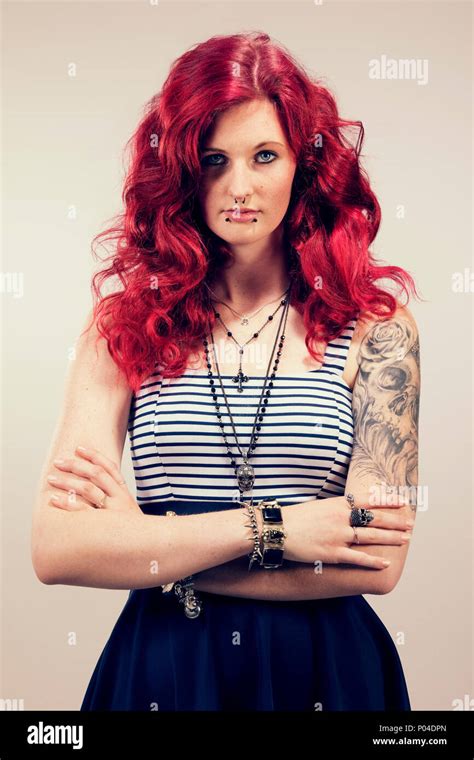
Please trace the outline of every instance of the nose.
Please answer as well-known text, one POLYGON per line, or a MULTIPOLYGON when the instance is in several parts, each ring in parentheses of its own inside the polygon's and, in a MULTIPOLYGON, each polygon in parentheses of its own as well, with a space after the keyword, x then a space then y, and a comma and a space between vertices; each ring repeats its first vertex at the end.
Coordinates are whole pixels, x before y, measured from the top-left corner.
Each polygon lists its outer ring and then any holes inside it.
POLYGON ((234 203, 236 198, 239 199, 244 197, 247 199, 253 196, 253 184, 250 171, 247 167, 235 165, 229 174, 228 181, 228 194, 231 199, 232 203, 234 203))

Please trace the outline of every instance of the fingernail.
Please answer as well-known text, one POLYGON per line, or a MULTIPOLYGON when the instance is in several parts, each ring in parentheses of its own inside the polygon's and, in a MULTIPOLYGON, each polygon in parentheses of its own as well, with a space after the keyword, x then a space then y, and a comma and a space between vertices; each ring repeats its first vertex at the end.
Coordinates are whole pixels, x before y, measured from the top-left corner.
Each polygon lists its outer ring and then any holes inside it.
POLYGON ((58 496, 53 494, 50 498, 50 499, 54 501, 58 501, 59 499, 59 497, 58 496))
POLYGON ((55 459, 54 462, 54 464, 62 464, 64 463, 64 459, 55 459))
POLYGON ((412 527, 414 526, 415 522, 414 520, 408 520, 407 522, 407 526, 412 527))
POLYGON ((51 475, 46 479, 50 482, 53 482, 58 480, 57 476, 51 475))
POLYGON ((388 566, 390 565, 390 561, 388 560, 383 560, 382 563, 384 566, 388 566))
POLYGON ((76 446, 77 450, 85 452, 88 450, 85 447, 81 446, 76 446))

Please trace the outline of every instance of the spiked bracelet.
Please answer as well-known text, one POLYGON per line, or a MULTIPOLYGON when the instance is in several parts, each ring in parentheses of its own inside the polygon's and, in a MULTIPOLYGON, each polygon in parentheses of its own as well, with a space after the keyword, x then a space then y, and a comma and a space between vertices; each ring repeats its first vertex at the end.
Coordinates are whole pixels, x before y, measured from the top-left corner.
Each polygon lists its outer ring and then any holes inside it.
POLYGON ((248 570, 249 572, 253 565, 257 560, 260 565, 261 563, 262 555, 260 547, 260 539, 256 515, 254 506, 250 504, 245 504, 246 508, 245 512, 250 518, 250 523, 246 523, 245 527, 252 527, 252 536, 247 540, 253 541, 254 544, 253 549, 248 555, 250 559, 248 570))

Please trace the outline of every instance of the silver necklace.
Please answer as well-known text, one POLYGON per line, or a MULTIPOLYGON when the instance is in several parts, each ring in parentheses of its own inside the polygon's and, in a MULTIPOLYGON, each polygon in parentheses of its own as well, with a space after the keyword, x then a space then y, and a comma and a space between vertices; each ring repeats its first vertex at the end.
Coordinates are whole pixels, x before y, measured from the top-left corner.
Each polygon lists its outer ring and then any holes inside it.
MULTIPOLYGON (((227 336, 230 337, 239 348, 239 369, 236 376, 232 377, 232 381, 239 384, 238 385, 237 391, 242 394, 243 390, 242 384, 249 381, 248 376, 243 374, 242 367, 242 359, 245 346, 258 337, 260 333, 273 318, 277 311, 287 303, 284 298, 271 315, 269 315, 266 321, 259 330, 254 333, 249 340, 242 344, 239 343, 222 319, 219 313, 213 308, 214 315, 221 323, 227 332, 227 336)), ((290 285, 284 295, 285 295, 289 292, 291 285, 290 285)))
MULTIPOLYGON (((278 367, 285 337, 285 332, 290 300, 291 286, 290 282, 288 297, 284 301, 284 306, 262 388, 250 438, 250 442, 247 452, 243 452, 239 442, 234 422, 220 372, 215 349, 213 331, 209 328, 213 348, 214 360, 219 381, 238 450, 243 460, 238 467, 234 456, 228 444, 216 391, 212 371, 207 340, 203 339, 211 391, 219 423, 229 457, 237 478, 241 499, 246 491, 252 492, 255 478, 255 471, 249 461, 256 446, 271 392, 278 367), (272 372, 269 376, 269 370, 278 344, 278 350, 272 372)), ((251 504, 254 496, 250 496, 251 504)))
POLYGON ((224 304, 234 315, 241 319, 241 325, 247 325, 250 319, 254 317, 258 314, 267 306, 272 304, 276 301, 281 299, 287 293, 287 289, 277 298, 276 298, 259 308, 257 311, 250 315, 245 315, 238 312, 225 301, 219 299, 217 295, 210 287, 206 282, 205 285, 209 292, 215 297, 214 300, 218 303, 224 304))

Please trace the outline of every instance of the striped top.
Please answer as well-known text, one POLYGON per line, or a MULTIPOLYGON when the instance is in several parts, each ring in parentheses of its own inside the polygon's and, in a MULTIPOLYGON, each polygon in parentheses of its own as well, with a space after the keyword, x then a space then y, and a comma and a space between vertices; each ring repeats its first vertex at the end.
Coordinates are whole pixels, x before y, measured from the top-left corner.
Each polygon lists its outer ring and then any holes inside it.
MULTIPOLYGON (((342 376, 350 343, 357 320, 352 319, 340 336, 328 343, 321 368, 292 375, 276 374, 256 446, 249 460, 255 472, 253 499, 276 498, 282 503, 289 504, 312 499, 343 495, 353 445, 352 391, 342 376)), ((206 369, 189 369, 178 378, 165 378, 156 371, 145 380, 137 393, 132 395, 128 427, 136 485, 138 505, 165 500, 218 501, 239 499, 239 491, 236 478, 219 424, 206 369)), ((247 452, 264 378, 260 376, 250 377, 239 394, 231 375, 221 375, 242 451, 247 452)), ((241 461, 218 377, 213 371, 218 401, 228 443, 239 465, 241 461)))

